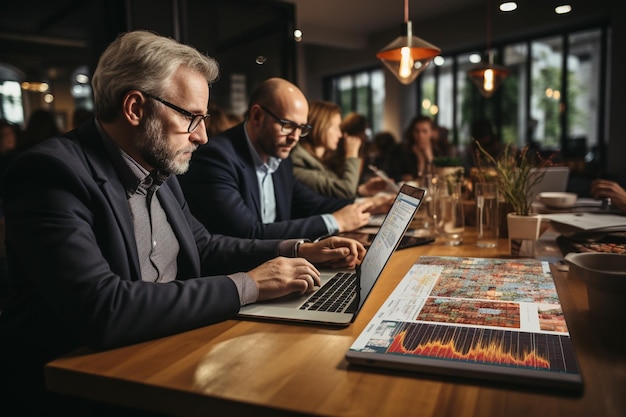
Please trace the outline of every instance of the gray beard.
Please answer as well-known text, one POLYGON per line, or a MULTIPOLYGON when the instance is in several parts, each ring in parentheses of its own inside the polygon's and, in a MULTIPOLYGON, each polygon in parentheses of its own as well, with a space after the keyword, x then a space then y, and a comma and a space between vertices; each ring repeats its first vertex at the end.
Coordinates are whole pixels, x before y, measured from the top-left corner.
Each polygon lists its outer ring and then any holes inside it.
POLYGON ((171 150, 168 139, 163 133, 163 125, 158 115, 150 115, 143 120, 141 127, 143 127, 142 131, 137 138, 137 147, 143 159, 160 172, 167 175, 180 175, 185 173, 189 167, 189 161, 178 162, 176 158, 179 155, 171 150))

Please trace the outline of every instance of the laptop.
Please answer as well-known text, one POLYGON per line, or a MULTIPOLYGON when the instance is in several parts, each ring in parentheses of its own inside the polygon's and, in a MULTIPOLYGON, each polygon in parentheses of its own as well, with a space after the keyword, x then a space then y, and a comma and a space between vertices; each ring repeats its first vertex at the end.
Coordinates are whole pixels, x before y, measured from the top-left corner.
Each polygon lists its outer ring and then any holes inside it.
POLYGON ((567 188, 570 170, 569 167, 550 167, 546 168, 536 168, 539 170, 544 171, 544 175, 541 181, 534 186, 533 190, 533 194, 531 197, 531 202, 536 201, 539 193, 544 192, 565 192, 567 188))
POLYGON ((393 253, 403 237, 426 194, 426 190, 407 185, 403 185, 397 194, 393 204, 386 215, 378 232, 374 238, 361 263, 355 270, 320 270, 321 286, 313 292, 302 295, 294 294, 271 300, 263 301, 241 307, 237 317, 244 318, 296 321, 296 322, 346 326, 353 322, 393 253))

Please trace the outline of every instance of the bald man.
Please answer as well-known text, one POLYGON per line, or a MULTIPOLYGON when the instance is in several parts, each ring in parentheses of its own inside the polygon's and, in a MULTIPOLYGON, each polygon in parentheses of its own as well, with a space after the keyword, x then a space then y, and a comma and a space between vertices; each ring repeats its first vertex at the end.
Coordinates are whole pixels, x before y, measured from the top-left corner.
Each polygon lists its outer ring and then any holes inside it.
POLYGON ((292 162, 288 155, 301 137, 307 135, 312 127, 307 124, 308 110, 308 101, 300 89, 286 80, 279 78, 270 78, 259 85, 252 93, 244 121, 211 140, 194 153, 187 173, 179 178, 192 212, 211 232, 233 236, 266 239, 306 238, 311 239, 334 233, 354 230, 367 224, 371 213, 385 212, 388 208, 388 202, 374 199, 341 199, 325 197, 313 191, 294 177, 292 162))

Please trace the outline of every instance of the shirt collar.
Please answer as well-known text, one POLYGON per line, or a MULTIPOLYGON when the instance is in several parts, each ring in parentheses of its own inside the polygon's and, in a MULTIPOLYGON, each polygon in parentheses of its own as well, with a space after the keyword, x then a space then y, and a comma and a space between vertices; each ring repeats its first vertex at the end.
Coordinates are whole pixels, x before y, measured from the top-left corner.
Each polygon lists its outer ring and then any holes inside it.
POLYGON ((129 198, 135 193, 146 194, 152 186, 154 192, 169 176, 155 170, 152 173, 144 168, 114 142, 102 127, 97 120, 95 122, 97 130, 103 139, 104 144, 123 185, 129 198))
POLYGON ((278 168, 282 160, 280 158, 269 156, 267 163, 264 163, 261 158, 254 146, 249 136, 247 129, 247 123, 244 123, 244 130, 247 142, 252 158, 254 166, 256 170, 264 170, 264 168, 271 173, 275 172, 278 168))

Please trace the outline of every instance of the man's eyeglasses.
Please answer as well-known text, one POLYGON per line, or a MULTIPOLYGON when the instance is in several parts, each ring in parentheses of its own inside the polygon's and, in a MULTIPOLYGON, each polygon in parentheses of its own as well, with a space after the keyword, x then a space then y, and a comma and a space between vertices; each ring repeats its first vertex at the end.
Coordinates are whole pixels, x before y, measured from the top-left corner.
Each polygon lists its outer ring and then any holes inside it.
POLYGON ((187 129, 188 133, 192 133, 199 126, 201 122, 206 120, 210 115, 209 113, 203 115, 199 115, 192 113, 173 104, 161 98, 145 92, 141 91, 146 96, 158 101, 176 111, 190 119, 190 123, 187 129))
POLYGON ((277 116, 265 107, 260 105, 261 109, 263 110, 275 119, 281 126, 281 133, 288 135, 294 132, 296 129, 300 129, 300 137, 304 137, 308 135, 312 128, 312 125, 304 124, 300 125, 292 121, 288 120, 282 119, 277 116))

